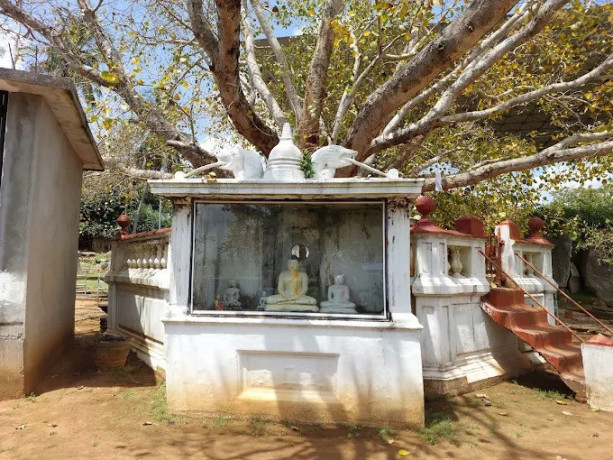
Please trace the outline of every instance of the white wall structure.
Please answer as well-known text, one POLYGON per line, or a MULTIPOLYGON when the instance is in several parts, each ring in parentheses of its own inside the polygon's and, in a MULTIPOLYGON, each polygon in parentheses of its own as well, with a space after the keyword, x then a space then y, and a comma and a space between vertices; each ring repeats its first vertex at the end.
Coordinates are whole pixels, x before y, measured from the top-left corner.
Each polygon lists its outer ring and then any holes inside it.
MULTIPOLYGON (((483 233, 483 225, 477 218, 469 216, 459 219, 467 224, 466 232, 441 229, 431 222, 427 216, 435 209, 431 198, 421 197, 417 203, 417 209, 425 215, 412 227, 413 259, 412 294, 415 298, 416 315, 424 328, 422 334, 422 356, 425 392, 430 395, 455 394, 467 392, 502 378, 519 374, 533 367, 537 360, 533 354, 520 351, 520 343, 514 335, 492 321, 481 308, 481 298, 491 290, 486 276, 485 259, 478 251, 485 251, 485 239, 483 233)), ((455 228, 463 228, 458 222, 455 228)))
POLYGON ((587 401, 590 407, 607 411, 613 411, 613 339, 602 335, 597 335, 581 345, 581 349, 586 383, 587 401))
POLYGON ((167 262, 168 258, 170 228, 157 231, 147 232, 140 234, 126 235, 112 242, 112 251, 111 264, 105 279, 109 286, 109 294, 108 329, 131 338, 131 345, 139 357, 154 369, 165 369, 164 330, 162 319, 168 303, 169 283, 170 279, 167 262))
POLYGON ((281 182, 221 180, 211 183, 198 179, 178 179, 168 181, 150 181, 153 192, 173 199, 175 204, 168 264, 170 279, 168 305, 163 319, 168 403, 170 409, 265 415, 291 419, 375 424, 418 425, 423 423, 424 411, 420 334, 421 326, 411 311, 409 275, 410 253, 408 204, 407 197, 416 197, 421 187, 421 181, 375 179, 281 182), (216 202, 242 201, 247 197, 251 200, 321 200, 332 201, 376 199, 385 201, 385 240, 387 317, 365 318, 333 318, 321 316, 272 315, 238 312, 192 311, 190 292, 194 199, 216 202))
POLYGON ((0 69, 0 90, 9 92, 0 194, 0 398, 18 396, 32 391, 40 375, 71 340, 74 332, 74 306, 81 179, 83 167, 100 170, 102 165, 71 82, 66 79, 55 79, 19 71, 0 69))
MULTIPOLYGON (((526 291, 548 310, 552 314, 556 314, 556 288, 544 280, 528 265, 518 258, 516 254, 524 258, 556 286, 552 273, 552 263, 551 252, 553 245, 542 237, 538 232, 542 228, 542 224, 537 221, 531 221, 534 226, 531 236, 522 239, 521 230, 518 225, 511 221, 505 221, 498 225, 495 230, 497 238, 502 242, 502 269, 508 274, 526 291)), ((539 308, 531 298, 525 295, 525 303, 539 308)), ((552 316, 548 315, 549 324, 555 325, 556 321, 552 316)), ((516 287, 511 281, 507 280, 507 287, 516 287)))

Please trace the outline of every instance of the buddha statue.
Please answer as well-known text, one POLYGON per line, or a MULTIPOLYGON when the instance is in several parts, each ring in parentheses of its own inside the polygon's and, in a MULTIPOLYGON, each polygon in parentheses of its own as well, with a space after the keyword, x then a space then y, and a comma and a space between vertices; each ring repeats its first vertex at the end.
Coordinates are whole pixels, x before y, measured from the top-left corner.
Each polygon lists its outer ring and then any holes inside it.
POLYGON ((235 280, 230 280, 227 287, 224 292, 222 302, 225 308, 231 310, 236 310, 241 308, 240 297, 240 292, 238 284, 235 280))
POLYGON ((325 313, 356 313, 355 304, 349 301, 349 288, 344 283, 344 276, 340 274, 335 277, 334 284, 328 287, 328 300, 321 302, 320 312, 325 313))
POLYGON ((300 270, 299 260, 296 256, 292 256, 288 261, 287 266, 287 270, 282 271, 278 279, 277 294, 267 297, 266 302, 266 311, 288 311, 311 312, 317 312, 318 310, 316 299, 306 295, 308 288, 308 278, 305 272, 300 270))

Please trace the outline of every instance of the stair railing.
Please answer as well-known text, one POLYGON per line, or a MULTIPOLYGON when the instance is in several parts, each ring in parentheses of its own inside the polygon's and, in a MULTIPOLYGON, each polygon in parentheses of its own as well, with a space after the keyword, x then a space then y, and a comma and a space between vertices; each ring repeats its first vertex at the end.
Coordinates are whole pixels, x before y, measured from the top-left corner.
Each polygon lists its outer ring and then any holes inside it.
POLYGON ((505 275, 507 279, 511 281, 515 285, 539 307, 543 310, 556 321, 562 325, 568 332, 582 343, 586 341, 582 338, 559 318, 548 310, 544 305, 540 302, 526 290, 516 281, 507 273, 503 270, 502 266, 496 261, 487 256, 484 252, 479 249, 477 251, 491 263, 499 269, 501 273, 505 275))
POLYGON ((606 325, 564 292, 554 283, 535 267, 532 263, 528 262, 525 258, 516 253, 515 254, 516 256, 533 270, 538 276, 544 280, 553 287, 567 300, 572 304, 579 309, 584 313, 591 318, 612 335, 613 335, 613 330, 606 325))

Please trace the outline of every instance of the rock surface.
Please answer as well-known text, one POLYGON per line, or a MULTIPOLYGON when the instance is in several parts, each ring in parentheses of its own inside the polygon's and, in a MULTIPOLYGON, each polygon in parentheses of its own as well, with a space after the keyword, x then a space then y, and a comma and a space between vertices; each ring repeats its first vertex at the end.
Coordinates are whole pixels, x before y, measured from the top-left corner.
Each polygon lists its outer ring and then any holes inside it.
POLYGON ((572 250, 572 240, 567 236, 563 235, 556 240, 555 245, 552 251, 552 273, 554 279, 560 288, 566 288, 568 284, 569 278, 571 276, 570 269, 572 250))
POLYGON ((568 280, 568 288, 571 293, 578 293, 581 289, 581 278, 580 273, 578 269, 575 264, 571 262, 570 265, 570 277, 568 280))
POLYGON ((586 288, 604 301, 608 307, 613 307, 613 266, 599 262, 598 252, 590 250, 586 258, 584 276, 584 284, 586 288))

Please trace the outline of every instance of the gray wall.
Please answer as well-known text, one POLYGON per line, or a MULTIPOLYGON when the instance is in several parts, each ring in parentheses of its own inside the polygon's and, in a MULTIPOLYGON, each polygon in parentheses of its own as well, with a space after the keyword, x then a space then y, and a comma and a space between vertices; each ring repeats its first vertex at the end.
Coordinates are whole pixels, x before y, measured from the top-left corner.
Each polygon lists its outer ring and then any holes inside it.
POLYGON ((43 371, 51 364, 62 348, 72 339, 74 331, 74 305, 80 193, 82 173, 82 165, 44 100, 37 96, 11 93, 9 99, 2 185, 0 195, 0 376, 0 396, 30 392, 43 371))

